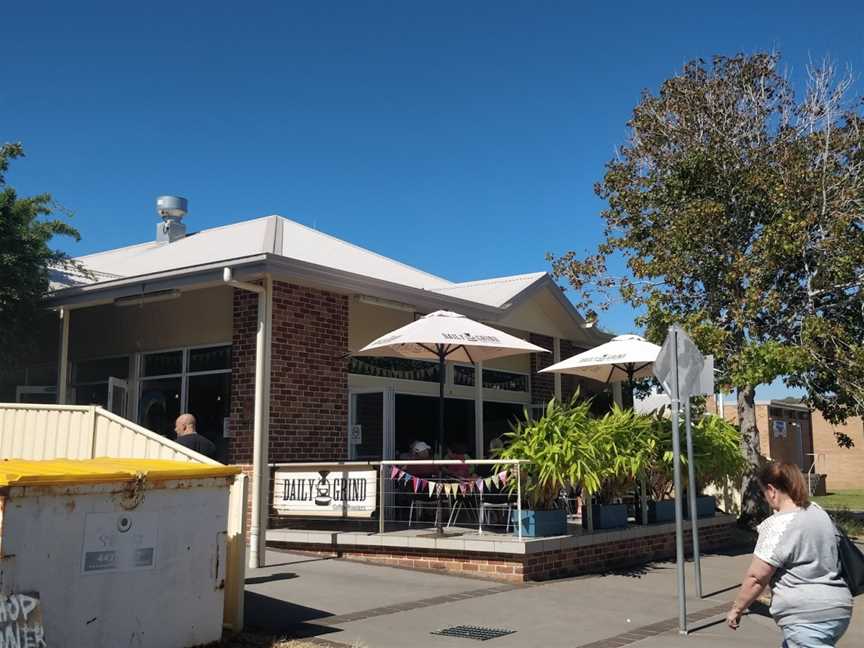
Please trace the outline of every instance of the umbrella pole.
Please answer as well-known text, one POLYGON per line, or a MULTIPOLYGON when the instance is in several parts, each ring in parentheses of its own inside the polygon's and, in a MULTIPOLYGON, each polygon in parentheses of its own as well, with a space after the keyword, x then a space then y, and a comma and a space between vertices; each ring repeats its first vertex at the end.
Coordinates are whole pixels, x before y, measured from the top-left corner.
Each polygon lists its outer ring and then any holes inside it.
MULTIPOLYGON (((437 456, 440 460, 444 458, 444 445, 445 441, 444 428, 445 402, 445 354, 443 348, 439 348, 439 404, 438 427, 438 449, 437 456)), ((441 496, 439 492, 437 499, 436 506, 436 531, 439 535, 443 535, 443 526, 441 496)), ((442 473, 439 469, 439 478, 442 477, 442 473)))

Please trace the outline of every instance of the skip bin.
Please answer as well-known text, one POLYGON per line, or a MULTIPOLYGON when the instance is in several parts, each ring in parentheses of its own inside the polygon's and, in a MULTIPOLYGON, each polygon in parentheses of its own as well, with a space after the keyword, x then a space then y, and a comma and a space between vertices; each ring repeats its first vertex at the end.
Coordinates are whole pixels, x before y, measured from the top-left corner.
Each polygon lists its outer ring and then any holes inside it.
POLYGON ((17 645, 75 648, 88 647, 185 648, 221 639, 229 487, 239 469, 233 467, 158 460, 124 459, 32 461, 8 460, 0 462, 0 637, 16 636, 17 645))

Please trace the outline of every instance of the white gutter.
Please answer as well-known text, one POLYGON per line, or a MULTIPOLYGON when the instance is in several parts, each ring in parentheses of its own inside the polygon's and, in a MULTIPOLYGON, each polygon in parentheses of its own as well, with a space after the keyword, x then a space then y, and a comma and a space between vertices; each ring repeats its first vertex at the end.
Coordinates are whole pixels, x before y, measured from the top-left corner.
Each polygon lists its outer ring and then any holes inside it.
POLYGON ((265 474, 266 462, 266 442, 264 433, 266 412, 265 401, 269 395, 265 389, 265 344, 267 333, 267 304, 269 295, 266 286, 234 280, 231 268, 226 266, 223 270, 223 282, 236 288, 256 293, 258 297, 255 370, 255 389, 253 435, 253 475, 252 482, 249 568, 260 568, 263 552, 259 551, 261 546, 262 526, 266 529, 266 524, 262 524, 262 515, 267 509, 262 506, 262 500, 266 492, 265 474))

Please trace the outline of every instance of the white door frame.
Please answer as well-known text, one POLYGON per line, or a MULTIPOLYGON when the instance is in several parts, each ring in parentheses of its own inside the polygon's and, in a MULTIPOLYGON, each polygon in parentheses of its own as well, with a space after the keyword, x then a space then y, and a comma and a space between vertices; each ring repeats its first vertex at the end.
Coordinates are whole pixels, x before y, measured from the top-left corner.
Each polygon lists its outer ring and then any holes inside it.
POLYGON ((347 449, 347 455, 350 460, 355 459, 355 447, 350 442, 350 432, 355 422, 355 396, 365 394, 382 393, 382 415, 383 427, 382 434, 383 438, 382 459, 393 459, 395 454, 395 388, 391 386, 354 388, 349 388, 349 407, 347 449))
POLYGON ((129 391, 128 381, 113 377, 108 377, 108 395, 106 404, 108 411, 128 419, 129 391), (113 400, 115 387, 123 392, 124 402, 120 412, 115 412, 113 400))

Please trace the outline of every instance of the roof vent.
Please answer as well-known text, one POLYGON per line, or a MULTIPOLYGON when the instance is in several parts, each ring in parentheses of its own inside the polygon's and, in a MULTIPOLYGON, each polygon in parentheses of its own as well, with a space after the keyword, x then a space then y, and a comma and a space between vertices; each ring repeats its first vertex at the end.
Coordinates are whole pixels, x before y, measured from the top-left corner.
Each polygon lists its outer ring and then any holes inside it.
POLYGON ((157 224, 157 231, 156 240, 159 242, 165 242, 169 243, 186 236, 186 226, 182 222, 182 218, 187 214, 187 201, 184 197, 166 195, 158 197, 156 203, 157 212, 162 219, 161 223, 157 224))

